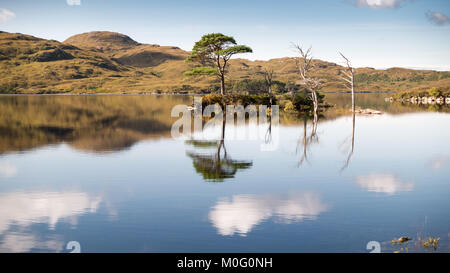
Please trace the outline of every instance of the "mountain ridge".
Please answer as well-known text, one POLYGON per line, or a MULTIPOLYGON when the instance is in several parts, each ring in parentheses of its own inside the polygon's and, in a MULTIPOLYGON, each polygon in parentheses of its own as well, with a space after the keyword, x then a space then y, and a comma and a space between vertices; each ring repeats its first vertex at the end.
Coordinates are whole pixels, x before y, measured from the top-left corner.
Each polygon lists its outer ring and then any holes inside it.
MULTIPOLYGON (((114 32, 94 31, 71 36, 63 42, 48 40, 20 33, 0 32, 0 73, 5 76, 0 80, 0 93, 142 93, 153 92, 162 93, 166 92, 187 93, 211 92, 217 90, 218 82, 215 77, 207 76, 192 77, 184 73, 194 66, 184 61, 190 53, 175 46, 166 46, 139 43, 126 35, 114 32)), ((450 72, 439 72, 431 70, 415 70, 403 68, 390 68, 386 70, 379 70, 371 68, 356 68, 356 78, 359 91, 371 91, 378 92, 412 90, 424 90, 433 87, 449 89, 450 85, 450 72)), ((243 82, 262 81, 264 68, 273 68, 276 74, 275 80, 287 84, 297 82, 298 76, 294 57, 285 57, 266 60, 250 60, 239 58, 232 59, 230 63, 227 84, 230 91, 243 82)), ((343 67, 334 63, 315 59, 312 74, 325 80, 323 91, 345 91, 339 76, 343 67)))

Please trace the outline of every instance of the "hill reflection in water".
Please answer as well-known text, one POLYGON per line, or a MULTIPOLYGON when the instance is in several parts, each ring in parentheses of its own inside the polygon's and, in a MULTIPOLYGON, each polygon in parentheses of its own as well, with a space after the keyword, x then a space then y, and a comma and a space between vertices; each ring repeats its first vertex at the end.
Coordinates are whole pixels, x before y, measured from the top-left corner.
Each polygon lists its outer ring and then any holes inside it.
MULTIPOLYGON (((90 96, 0 96, 0 154, 24 151, 43 146, 62 143, 67 143, 76 150, 98 153, 120 151, 130 147, 141 140, 165 137, 170 137, 170 130, 173 123, 176 119, 171 117, 170 113, 173 106, 180 104, 190 105, 192 101, 192 96, 148 95, 94 95, 90 96)), ((431 109, 427 106, 384 102, 385 94, 358 94, 357 99, 358 106, 365 108, 373 108, 393 114, 398 114, 432 110, 437 111, 449 112, 449 107, 443 106, 438 109, 431 109)), ((326 101, 335 106, 326 110, 319 121, 334 119, 344 115, 348 115, 349 101, 348 94, 326 94, 326 101)), ((299 125, 303 123, 303 119, 296 116, 281 113, 280 120, 281 125, 299 125)))

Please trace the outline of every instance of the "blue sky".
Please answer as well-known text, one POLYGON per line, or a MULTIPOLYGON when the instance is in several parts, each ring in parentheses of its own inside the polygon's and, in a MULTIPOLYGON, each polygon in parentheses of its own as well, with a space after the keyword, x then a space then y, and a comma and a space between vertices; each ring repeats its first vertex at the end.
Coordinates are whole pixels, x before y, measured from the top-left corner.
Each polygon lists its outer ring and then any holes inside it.
POLYGON ((218 32, 234 36, 239 43, 251 46, 255 53, 243 56, 250 59, 266 59, 296 55, 290 46, 292 42, 313 47, 313 53, 315 58, 336 62, 340 61, 338 51, 342 52, 351 58, 355 66, 368 66, 377 68, 398 67, 426 68, 444 70, 450 70, 450 0, 279 0, 275 1, 261 0, 256 1, 230 0, 225 1, 207 0, 126 1, 112 0, 0 0, 0 30, 4 31, 25 33, 44 38, 62 41, 74 34, 97 30, 105 30, 123 33, 140 42, 179 46, 186 50, 190 50, 195 42, 205 33, 218 32))

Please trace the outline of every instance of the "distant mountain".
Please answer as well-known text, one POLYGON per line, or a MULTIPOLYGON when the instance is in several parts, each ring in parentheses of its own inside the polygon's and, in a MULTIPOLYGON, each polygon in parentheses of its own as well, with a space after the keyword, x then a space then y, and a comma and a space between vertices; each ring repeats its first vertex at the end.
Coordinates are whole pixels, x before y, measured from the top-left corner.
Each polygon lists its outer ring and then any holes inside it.
POLYGON ((149 67, 156 66, 168 60, 183 60, 188 56, 188 52, 184 51, 177 47, 164 46, 144 44, 140 44, 129 37, 122 34, 111 32, 104 32, 97 31, 75 35, 67 39, 64 43, 69 44, 92 51, 105 53, 109 57, 121 64, 137 67, 149 67))
MULTIPOLYGON (((0 32, 0 93, 71 93, 174 92, 207 92, 218 89, 218 80, 213 76, 193 77, 184 74, 194 66, 184 61, 190 53, 174 46, 162 46, 151 44, 142 44, 123 34, 97 31, 72 36, 62 43, 57 41, 41 39, 26 34, 0 32)), ((378 70, 370 68, 358 68, 356 78, 358 91, 387 91, 424 90, 433 87, 450 88, 450 72, 443 72, 397 68, 378 70)), ((251 61, 244 59, 232 59, 230 64, 227 84, 232 88, 243 81, 261 80, 263 69, 270 67, 274 69, 276 80, 286 83, 290 82, 295 83, 299 79, 296 69, 294 58, 280 58, 267 61, 251 61)), ((314 59, 314 69, 312 74, 325 80, 323 91, 343 91, 343 86, 339 76, 342 67, 336 64, 314 59)))
POLYGON ((117 50, 128 49, 140 44, 129 37, 123 34, 113 32, 101 31, 94 31, 92 32, 84 33, 75 35, 68 38, 64 43, 71 44, 80 48, 90 49, 109 52, 117 50))

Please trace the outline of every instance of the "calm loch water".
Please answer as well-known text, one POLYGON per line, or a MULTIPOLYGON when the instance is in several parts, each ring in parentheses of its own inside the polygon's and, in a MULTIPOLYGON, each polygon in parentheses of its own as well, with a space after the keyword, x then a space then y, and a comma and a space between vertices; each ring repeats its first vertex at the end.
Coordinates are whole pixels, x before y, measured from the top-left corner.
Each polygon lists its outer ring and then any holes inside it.
POLYGON ((289 115, 280 115, 280 125, 267 134, 268 124, 225 125, 225 142, 215 140, 222 131, 222 124, 193 133, 188 139, 173 139, 170 130, 175 119, 170 116, 172 106, 192 103, 192 97, 183 96, 0 96, 0 252, 70 252, 65 248, 70 241, 80 242, 81 252, 369 252, 366 248, 368 241, 380 242, 382 252, 393 252, 407 246, 409 252, 449 252, 450 219, 450 111, 448 107, 402 105, 386 103, 383 95, 358 95, 358 105, 383 111, 383 115, 368 116, 348 114, 350 96, 330 94, 325 99, 336 106, 324 112, 315 125, 311 119, 289 115), (250 129, 262 132, 262 138, 233 140, 232 133, 250 129), (420 239, 440 236, 440 247, 427 249, 421 245, 420 239), (402 236, 412 237, 412 241, 402 246, 392 245, 389 241, 402 236), (269 150, 261 147, 274 142, 278 143, 269 150))

